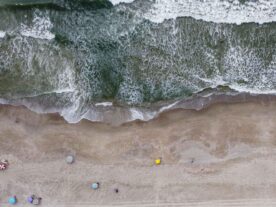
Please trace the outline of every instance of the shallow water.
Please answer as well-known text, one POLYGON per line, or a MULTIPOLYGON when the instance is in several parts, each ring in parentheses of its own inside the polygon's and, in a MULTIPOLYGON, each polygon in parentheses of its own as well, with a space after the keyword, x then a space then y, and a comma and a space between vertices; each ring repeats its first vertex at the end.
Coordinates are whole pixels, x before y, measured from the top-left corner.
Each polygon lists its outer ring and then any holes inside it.
POLYGON ((99 1, 77 0, 73 1, 59 0, 16 0, 12 1, 0 0, 0 40, 0 97, 3 103, 22 104, 37 112, 59 112, 70 122, 76 122, 83 118, 100 121, 106 120, 105 112, 112 108, 111 116, 127 121, 138 119, 147 120, 155 116, 163 107, 194 96, 199 92, 207 88, 215 89, 222 84, 227 90, 219 90, 223 95, 233 90, 258 94, 274 94, 276 87, 276 1, 253 0, 243 1, 232 0, 216 1, 165 0, 151 1, 138 0, 134 1, 125 0, 99 1))

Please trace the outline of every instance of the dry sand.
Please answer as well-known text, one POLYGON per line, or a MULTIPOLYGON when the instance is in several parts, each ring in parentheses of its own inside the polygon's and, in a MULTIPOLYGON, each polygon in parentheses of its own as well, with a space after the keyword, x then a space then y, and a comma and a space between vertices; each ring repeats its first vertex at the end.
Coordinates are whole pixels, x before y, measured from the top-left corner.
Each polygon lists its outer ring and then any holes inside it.
POLYGON ((4 172, 0 172, 0 206, 7 206, 7 198, 11 195, 17 195, 19 201, 18 206, 29 206, 26 201, 27 196, 33 193, 43 198, 41 206, 49 207, 116 206, 134 207, 180 206, 276 206, 276 102, 262 103, 218 104, 201 111, 179 110, 163 114, 158 118, 147 123, 135 122, 116 127, 101 123, 95 123, 84 121, 78 124, 68 124, 62 119, 56 115, 40 115, 29 111, 22 107, 0 106, 0 159, 9 159, 10 167, 4 172), (69 154, 76 155, 76 162, 71 165, 66 164, 65 158, 69 154), (90 184, 95 181, 100 182, 100 190, 90 190, 90 184), (162 165, 154 167, 154 158, 162 157, 162 165), (114 188, 120 189, 118 194, 114 193, 114 188))

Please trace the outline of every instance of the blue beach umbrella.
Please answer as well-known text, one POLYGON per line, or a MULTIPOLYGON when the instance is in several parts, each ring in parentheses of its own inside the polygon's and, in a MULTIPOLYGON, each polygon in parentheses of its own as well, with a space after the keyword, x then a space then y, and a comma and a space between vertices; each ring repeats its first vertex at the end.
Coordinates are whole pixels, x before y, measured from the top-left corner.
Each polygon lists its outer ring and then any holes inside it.
POLYGON ((96 183, 92 183, 91 188, 95 190, 99 188, 99 183, 97 181, 96 183))
POLYGON ((14 196, 13 196, 8 199, 8 203, 13 205, 17 203, 16 197, 14 196))

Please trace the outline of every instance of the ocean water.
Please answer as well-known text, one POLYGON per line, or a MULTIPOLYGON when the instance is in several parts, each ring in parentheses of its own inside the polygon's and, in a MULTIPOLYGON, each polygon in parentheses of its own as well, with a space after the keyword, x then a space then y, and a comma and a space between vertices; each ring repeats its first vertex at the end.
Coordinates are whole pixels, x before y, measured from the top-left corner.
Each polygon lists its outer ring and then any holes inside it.
POLYGON ((147 120, 154 118, 160 113, 172 108, 183 107, 183 103, 193 104, 196 109, 213 95, 231 96, 243 93, 260 94, 275 94, 276 90, 276 0, 270 0, 110 0, 0 0, 0 100, 2 104, 24 105, 34 111, 41 113, 59 112, 68 122, 74 123, 84 119, 95 121, 120 122, 131 121, 136 119, 147 120))

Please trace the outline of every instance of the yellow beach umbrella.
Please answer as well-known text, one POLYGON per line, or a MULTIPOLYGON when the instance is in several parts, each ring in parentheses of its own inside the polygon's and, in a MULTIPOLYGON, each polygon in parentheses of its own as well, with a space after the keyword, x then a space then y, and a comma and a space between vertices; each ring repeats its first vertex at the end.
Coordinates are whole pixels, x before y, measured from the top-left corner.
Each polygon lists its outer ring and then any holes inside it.
POLYGON ((161 163, 161 158, 159 158, 155 160, 155 164, 158 165, 162 164, 161 163))

